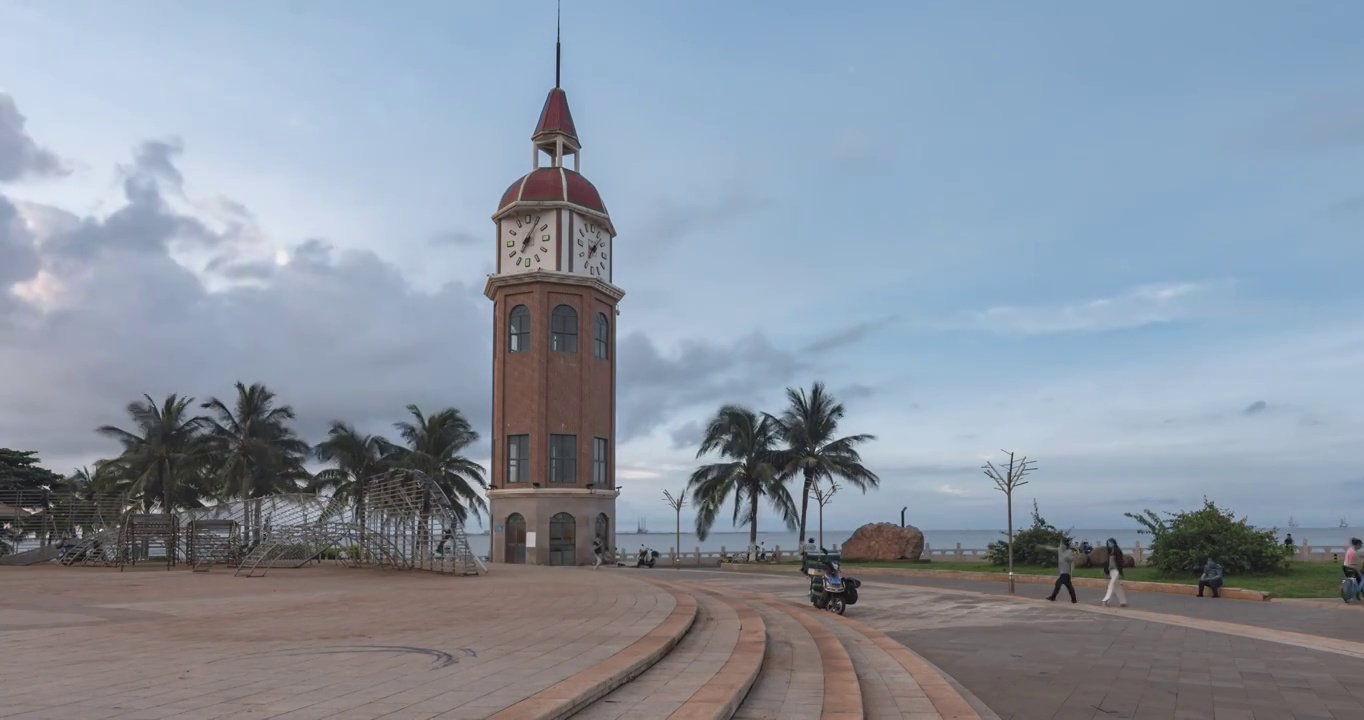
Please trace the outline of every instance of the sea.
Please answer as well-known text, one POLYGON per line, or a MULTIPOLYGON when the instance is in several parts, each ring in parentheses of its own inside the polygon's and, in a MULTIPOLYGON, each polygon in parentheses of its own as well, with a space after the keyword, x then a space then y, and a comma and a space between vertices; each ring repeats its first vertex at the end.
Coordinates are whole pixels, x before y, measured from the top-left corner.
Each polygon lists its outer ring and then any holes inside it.
MULTIPOLYGON (((934 549, 954 549, 958 543, 965 549, 982 549, 992 542, 1004 539, 1004 531, 978 530, 937 530, 921 528, 927 544, 934 549)), ((1351 537, 1364 535, 1364 528, 1279 528, 1279 541, 1291 532, 1296 545, 1308 541, 1314 546, 1332 546, 1341 550, 1351 537)), ((684 552, 700 549, 704 552, 726 550, 744 550, 748 542, 748 531, 712 532, 703 542, 693 533, 681 533, 681 545, 684 552)), ((1139 542, 1148 547, 1152 538, 1140 533, 1138 528, 1120 529, 1073 529, 1071 534, 1077 544, 1086 540, 1095 546, 1101 545, 1109 538, 1115 538, 1123 548, 1130 548, 1139 542)), ((664 553, 677 544, 675 533, 654 531, 645 534, 617 532, 616 545, 624 551, 633 552, 643 545, 664 553)), ((795 532, 759 532, 756 539, 770 549, 795 550, 801 544, 795 532)), ((486 533, 468 535, 472 551, 480 555, 489 555, 490 536, 486 533)), ((825 529, 823 546, 841 545, 852 535, 852 530, 831 530, 825 529)), ((818 530, 809 532, 818 541, 818 530)))

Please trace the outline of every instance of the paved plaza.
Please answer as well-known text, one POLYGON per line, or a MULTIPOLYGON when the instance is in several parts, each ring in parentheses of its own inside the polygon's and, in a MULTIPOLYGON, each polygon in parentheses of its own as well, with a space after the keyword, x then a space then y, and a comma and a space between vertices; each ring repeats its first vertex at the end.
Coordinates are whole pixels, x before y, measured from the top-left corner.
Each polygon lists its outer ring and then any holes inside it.
MULTIPOLYGON (((1005 583, 876 577, 865 581, 859 602, 847 614, 876 627, 933 662, 1004 720, 1069 720, 1097 718, 1247 720, 1356 718, 1364 716, 1364 608, 1334 601, 1280 601, 1263 603, 1129 592, 1130 609, 1097 608, 1100 593, 1081 591, 1082 605, 1045 602, 1048 586, 1018 585, 1018 597, 1008 598, 1005 583)), ((684 571, 708 582, 773 593, 796 602, 803 598, 800 577, 765 574, 684 571)))
POLYGON ((672 594, 619 573, 553 568, 499 567, 489 576, 461 578, 428 573, 346 568, 325 564, 297 570, 275 570, 260 578, 235 578, 231 573, 46 567, 0 569, 0 717, 55 720, 211 718, 484 718, 604 661, 635 643, 668 618, 676 604, 672 594))
POLYGON ((795 573, 770 573, 496 566, 488 576, 467 578, 321 565, 248 579, 221 572, 42 567, 0 569, 0 716, 7 719, 304 718, 494 718, 502 720, 576 716, 598 720, 735 717, 766 720, 832 719, 834 707, 850 718, 1002 718, 1006 720, 1355 718, 1364 713, 1364 608, 1334 602, 1280 601, 1265 603, 1132 593, 1130 609, 1100 609, 1096 593, 1082 593, 1083 604, 1045 602, 1045 586, 1021 586, 1012 598, 1001 583, 868 576, 846 622, 804 606, 804 580, 795 573))

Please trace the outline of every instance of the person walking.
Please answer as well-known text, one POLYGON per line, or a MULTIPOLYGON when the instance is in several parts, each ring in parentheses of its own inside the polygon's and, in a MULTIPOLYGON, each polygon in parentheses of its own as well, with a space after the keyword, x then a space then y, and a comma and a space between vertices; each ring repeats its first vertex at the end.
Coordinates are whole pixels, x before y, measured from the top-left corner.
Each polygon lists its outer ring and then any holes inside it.
POLYGON ((595 570, 600 568, 604 559, 604 548, 601 539, 594 539, 593 545, 594 561, 593 569, 595 570))
POLYGON ((1357 538, 1351 538, 1343 564, 1344 576, 1352 578, 1358 583, 1364 583, 1364 542, 1357 538))
POLYGON ((1109 581, 1107 591, 1101 602, 1104 607, 1109 607, 1115 595, 1120 607, 1126 607, 1127 604, 1124 591, 1121 585, 1123 574, 1124 556, 1115 538, 1108 538, 1106 545, 1107 556, 1105 566, 1109 581))
POLYGON ((1198 597, 1204 597, 1205 588, 1210 589, 1213 598, 1220 598, 1219 591, 1223 583, 1223 567, 1210 556, 1206 560, 1198 584, 1198 597))
POLYGON ((1072 549, 1062 542, 1059 546, 1037 545, 1038 549, 1057 553, 1057 562, 1058 576, 1051 594, 1047 599, 1054 602, 1062 587, 1066 588, 1073 604, 1077 602, 1077 597, 1072 581, 1072 575, 1074 559, 1072 549))

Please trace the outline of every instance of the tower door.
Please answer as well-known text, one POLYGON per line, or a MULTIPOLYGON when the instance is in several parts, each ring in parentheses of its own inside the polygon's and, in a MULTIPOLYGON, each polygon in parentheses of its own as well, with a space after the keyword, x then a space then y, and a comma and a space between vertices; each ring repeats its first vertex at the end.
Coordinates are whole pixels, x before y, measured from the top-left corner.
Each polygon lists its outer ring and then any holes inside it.
POLYGON ((504 536, 505 540, 504 561, 508 563, 519 564, 526 564, 526 523, 524 517, 518 513, 514 513, 506 519, 504 536))
POLYGON ((569 566, 576 565, 575 526, 576 521, 572 515, 561 512, 553 516, 550 521, 549 558, 549 566, 569 566))

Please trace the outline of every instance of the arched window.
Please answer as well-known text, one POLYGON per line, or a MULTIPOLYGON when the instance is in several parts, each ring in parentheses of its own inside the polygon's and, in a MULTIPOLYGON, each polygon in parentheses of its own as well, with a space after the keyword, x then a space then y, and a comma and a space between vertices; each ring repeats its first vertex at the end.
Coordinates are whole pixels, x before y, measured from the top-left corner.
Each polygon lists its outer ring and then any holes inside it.
POLYGON ((551 317, 551 350, 555 352, 576 353, 578 349, 578 327, 576 310, 572 307, 567 305, 558 305, 553 309, 551 317))
POLYGON ((603 360, 608 358, 610 331, 610 326, 606 314, 598 312, 595 316, 594 323, 594 357, 603 360))
POLYGON ((504 562, 515 564, 524 564, 526 560, 526 523, 524 517, 518 513, 513 513, 506 520, 504 528, 504 539, 505 543, 504 562))
POLYGON ((523 353, 530 351, 531 335, 531 315, 529 309, 524 305, 518 305, 512 309, 509 318, 509 330, 508 353, 523 353))
POLYGON ((549 566, 571 566, 577 564, 576 555, 576 521, 572 515, 564 512, 556 513, 550 520, 549 557, 549 566))

